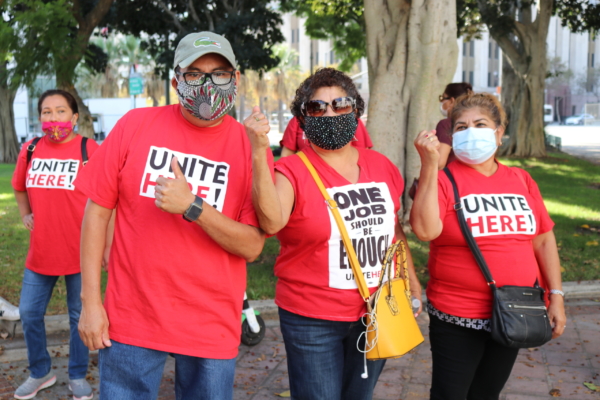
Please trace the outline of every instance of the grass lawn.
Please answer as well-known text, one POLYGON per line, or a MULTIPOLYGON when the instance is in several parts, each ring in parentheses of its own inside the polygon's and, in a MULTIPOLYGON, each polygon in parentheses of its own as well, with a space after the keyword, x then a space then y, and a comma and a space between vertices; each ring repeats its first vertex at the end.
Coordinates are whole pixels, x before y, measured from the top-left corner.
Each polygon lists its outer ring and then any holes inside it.
MULTIPOLYGON (((600 279, 600 167, 562 153, 551 153, 544 159, 502 159, 502 162, 510 166, 519 166, 530 172, 539 186, 550 214, 556 225, 554 229, 559 246, 563 280, 570 281, 600 279)), ((19 302, 21 281, 28 244, 28 233, 22 225, 10 183, 14 165, 0 163, 0 295, 15 304, 19 302)), ((276 279, 273 274, 273 266, 279 250, 279 242, 273 237, 268 239, 261 255, 256 261, 248 265, 248 279, 247 294, 250 299, 262 299, 273 298, 276 279)), ((421 242, 412 234, 408 234, 409 246, 413 255, 417 272, 424 285, 428 280, 426 266, 428 254, 428 243, 421 242)), ((58 283, 48 310, 49 314, 66 313, 66 291, 63 278, 58 283)), ((106 282, 106 275, 103 273, 103 286, 106 282)))

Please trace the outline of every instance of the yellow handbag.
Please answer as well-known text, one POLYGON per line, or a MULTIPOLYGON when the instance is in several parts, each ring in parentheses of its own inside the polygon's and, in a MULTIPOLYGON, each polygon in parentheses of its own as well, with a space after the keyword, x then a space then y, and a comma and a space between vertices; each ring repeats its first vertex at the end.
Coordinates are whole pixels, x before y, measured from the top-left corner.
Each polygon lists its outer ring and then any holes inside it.
POLYGON ((382 268, 382 272, 377 291, 371 295, 361 270, 359 262, 336 203, 328 194, 318 174, 311 163, 303 152, 296 153, 307 167, 320 190, 338 226, 354 275, 360 295, 366 303, 368 312, 366 318, 366 342, 364 351, 367 359, 374 360, 401 357, 424 341, 412 311, 410 287, 408 276, 407 256, 405 244, 400 240, 393 244, 387 249, 382 268), (397 267, 395 275, 393 272, 395 259, 397 267), (403 277, 400 276, 400 265, 403 270, 403 277), (383 281, 386 275, 388 280, 383 281))

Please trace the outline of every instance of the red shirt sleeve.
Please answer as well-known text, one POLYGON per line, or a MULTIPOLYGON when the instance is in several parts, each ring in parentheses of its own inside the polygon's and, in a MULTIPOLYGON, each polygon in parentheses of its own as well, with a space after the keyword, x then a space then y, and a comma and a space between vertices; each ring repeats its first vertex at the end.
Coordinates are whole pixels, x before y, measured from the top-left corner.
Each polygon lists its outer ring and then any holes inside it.
POLYGON ((285 147, 294 152, 298 151, 299 149, 297 145, 297 131, 300 130, 299 123, 298 119, 294 116, 289 122, 284 132, 283 137, 281 141, 281 146, 285 147))
POLYGON ((440 143, 443 143, 452 146, 451 120, 448 118, 439 121, 436 127, 436 134, 440 143))
POLYGON ((16 165, 15 171, 14 171, 11 183, 14 190, 23 192, 27 190, 26 185, 27 161, 27 149, 33 140, 31 140, 23 145, 19 154, 16 165))
POLYGON ((364 148, 372 148, 373 144, 371 140, 368 132, 364 124, 361 119, 358 119, 358 126, 356 132, 356 138, 358 142, 357 145, 359 145, 364 148))
POLYGON ((117 203, 119 191, 119 174, 126 160, 123 132, 125 130, 128 119, 128 115, 124 115, 117 123, 101 146, 93 150, 93 155, 85 168, 82 169, 75 182, 76 187, 97 204, 108 209, 114 209, 117 203))

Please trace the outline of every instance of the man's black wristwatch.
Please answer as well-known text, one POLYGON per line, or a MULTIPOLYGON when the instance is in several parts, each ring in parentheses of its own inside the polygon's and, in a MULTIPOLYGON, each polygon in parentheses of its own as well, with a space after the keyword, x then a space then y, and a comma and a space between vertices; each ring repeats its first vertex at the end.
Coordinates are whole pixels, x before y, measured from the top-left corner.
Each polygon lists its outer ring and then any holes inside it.
POLYGON ((193 222, 197 220, 200 216, 203 210, 203 199, 198 196, 197 195, 193 203, 191 203, 187 210, 183 213, 182 217, 189 222, 193 222))

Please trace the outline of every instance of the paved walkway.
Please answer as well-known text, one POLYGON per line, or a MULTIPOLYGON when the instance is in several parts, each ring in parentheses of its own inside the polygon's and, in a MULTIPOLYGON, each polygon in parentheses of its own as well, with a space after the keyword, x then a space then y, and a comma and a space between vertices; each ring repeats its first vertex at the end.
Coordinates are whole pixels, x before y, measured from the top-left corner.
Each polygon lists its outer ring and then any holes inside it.
MULTIPOLYGON (((584 386, 584 382, 593 382, 600 387, 600 298, 595 298, 567 300, 568 327, 564 336, 538 349, 525 349, 521 350, 511 376, 501 396, 501 400, 524 400, 545 399, 559 397, 576 400, 600 400, 600 392, 593 392, 584 386)), ((234 396, 235 400, 260 400, 281 398, 277 395, 289 389, 285 351, 277 319, 266 320, 268 328, 265 339, 255 347, 241 346, 237 362, 234 396)), ((423 314, 418 320, 427 341, 410 354, 400 359, 388 360, 375 391, 374 399, 427 399, 431 375, 431 361, 427 333, 428 316, 423 314)), ((27 361, 0 362, 0 400, 11 399, 14 388, 28 376, 27 361)), ((59 348, 53 352, 55 369, 58 379, 57 384, 39 393, 36 399, 71 399, 68 389, 67 354, 62 354, 59 348)), ((159 400, 173 399, 174 361, 170 358, 165 367, 159 400)), ((87 378, 97 392, 98 383, 97 355, 92 355, 87 378)), ((65 343, 68 338, 59 336, 52 340, 65 343)), ((0 340, 0 345, 5 345, 7 341, 0 340)))

